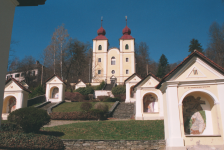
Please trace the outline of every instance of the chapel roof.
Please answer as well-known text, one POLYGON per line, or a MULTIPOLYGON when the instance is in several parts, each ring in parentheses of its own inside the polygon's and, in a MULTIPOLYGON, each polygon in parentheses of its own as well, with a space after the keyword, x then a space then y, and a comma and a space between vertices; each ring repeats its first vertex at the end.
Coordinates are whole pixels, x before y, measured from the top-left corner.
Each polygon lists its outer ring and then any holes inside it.
POLYGON ((45 83, 52 79, 52 78, 56 76, 56 77, 66 85, 68 85, 64 82, 66 81, 63 81, 60 77, 55 74, 54 74, 46 80, 45 83))
POLYGON ((162 81, 154 75, 155 74, 150 73, 146 76, 140 81, 135 85, 133 89, 135 88, 143 82, 144 82, 144 80, 148 78, 150 76, 151 76, 159 82, 162 81))
POLYGON ((142 78, 136 73, 135 73, 133 74, 124 81, 124 84, 130 79, 135 76, 139 77, 142 81, 142 78))
POLYGON ((193 52, 188 56, 178 65, 172 70, 161 79, 161 82, 155 87, 158 89, 160 88, 163 82, 167 81, 168 77, 172 76, 173 75, 179 71, 183 66, 195 56, 200 58, 211 66, 216 70, 222 74, 224 74, 224 68, 223 68, 208 58, 203 54, 200 52, 196 50, 193 51, 195 52, 193 52))
POLYGON ((11 81, 15 82, 21 89, 29 93, 33 93, 32 92, 21 84, 15 79, 13 78, 9 78, 5 83, 5 85, 9 83, 11 81))
POLYGON ((105 37, 106 32, 104 28, 102 26, 102 21, 103 21, 101 18, 101 26, 97 31, 98 36, 93 39, 96 40, 107 40, 106 35, 105 37))

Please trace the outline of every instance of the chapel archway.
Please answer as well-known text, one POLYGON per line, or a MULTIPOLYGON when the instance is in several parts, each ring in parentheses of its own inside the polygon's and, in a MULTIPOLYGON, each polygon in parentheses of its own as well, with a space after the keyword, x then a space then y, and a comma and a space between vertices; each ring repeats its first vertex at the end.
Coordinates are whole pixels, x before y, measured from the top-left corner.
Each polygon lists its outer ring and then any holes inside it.
POLYGON ((51 95, 50 93, 51 98, 53 98, 58 99, 59 97, 59 88, 57 87, 52 87, 50 91, 51 91, 51 95))
POLYGON ((15 97, 13 96, 7 96, 4 100, 3 104, 3 108, 2 113, 10 113, 16 109, 16 104, 17 102, 15 97))
POLYGON ((143 113, 153 113, 158 112, 158 98, 156 94, 152 93, 148 93, 144 95, 143 98, 143 113))
POLYGON ((208 94, 203 92, 193 92, 184 97, 184 98, 182 102, 182 109, 183 117, 184 129, 185 135, 210 135, 214 134, 214 132, 213 127, 217 125, 218 121, 214 119, 216 118, 212 118, 216 113, 216 111, 218 110, 214 109, 213 110, 214 104, 213 98, 208 94))

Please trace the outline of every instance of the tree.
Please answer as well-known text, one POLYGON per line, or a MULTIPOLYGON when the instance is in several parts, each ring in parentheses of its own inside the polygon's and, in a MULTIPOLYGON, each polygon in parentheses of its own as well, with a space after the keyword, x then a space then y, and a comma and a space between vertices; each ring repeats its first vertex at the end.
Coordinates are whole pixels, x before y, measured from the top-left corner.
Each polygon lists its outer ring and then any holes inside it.
POLYGON ((149 55, 149 46, 144 42, 140 42, 140 43, 135 45, 135 49, 136 65, 136 73, 140 75, 142 77, 146 76, 149 71, 149 69, 147 72, 147 68, 149 68, 149 66, 151 63, 151 61, 149 55))
POLYGON ((224 67, 224 36, 224 23, 221 27, 217 22, 215 22, 210 26, 209 30, 210 42, 208 45, 208 48, 206 50, 205 55, 212 60, 222 67, 224 67))
POLYGON ((191 53, 195 50, 198 50, 199 52, 203 52, 203 48, 202 47, 198 41, 198 40, 193 38, 190 42, 189 49, 190 54, 191 53))
POLYGON ((160 58, 159 63, 157 74, 156 76, 160 78, 162 78, 170 71, 170 67, 167 59, 165 55, 163 53, 160 58))

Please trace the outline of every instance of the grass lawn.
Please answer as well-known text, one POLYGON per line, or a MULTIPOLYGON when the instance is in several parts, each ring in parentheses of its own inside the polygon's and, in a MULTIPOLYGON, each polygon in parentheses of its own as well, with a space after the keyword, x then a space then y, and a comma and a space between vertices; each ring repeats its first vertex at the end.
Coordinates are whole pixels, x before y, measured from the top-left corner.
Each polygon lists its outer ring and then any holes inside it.
POLYGON ((96 140, 157 140, 164 139, 164 124, 163 120, 156 120, 140 121, 131 120, 127 121, 98 121, 82 122, 65 125, 58 126, 52 127, 47 127, 43 129, 47 131, 62 132, 64 133, 64 135, 60 135, 58 136, 62 139, 75 139, 96 140))
MULTIPOLYGON (((83 102, 67 102, 63 103, 58 106, 54 108, 53 108, 52 112, 68 112, 81 111, 80 107, 83 102)), ((101 102, 107 104, 109 108, 109 109, 113 106, 114 102, 101 102)), ((94 107, 95 104, 99 102, 89 102, 92 103, 93 107, 94 107)))

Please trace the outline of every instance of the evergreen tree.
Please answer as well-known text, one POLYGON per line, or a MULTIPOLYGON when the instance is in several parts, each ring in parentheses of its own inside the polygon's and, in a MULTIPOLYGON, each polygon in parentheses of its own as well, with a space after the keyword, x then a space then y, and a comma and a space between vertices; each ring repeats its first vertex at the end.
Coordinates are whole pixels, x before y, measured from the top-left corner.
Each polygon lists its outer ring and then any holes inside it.
POLYGON ((192 53, 195 49, 199 51, 199 52, 203 52, 203 48, 202 47, 198 41, 197 39, 192 39, 190 42, 189 48, 189 52, 192 53))
POLYGON ((165 55, 163 53, 160 58, 159 63, 157 74, 156 76, 160 78, 162 78, 170 71, 170 67, 167 59, 165 55))

